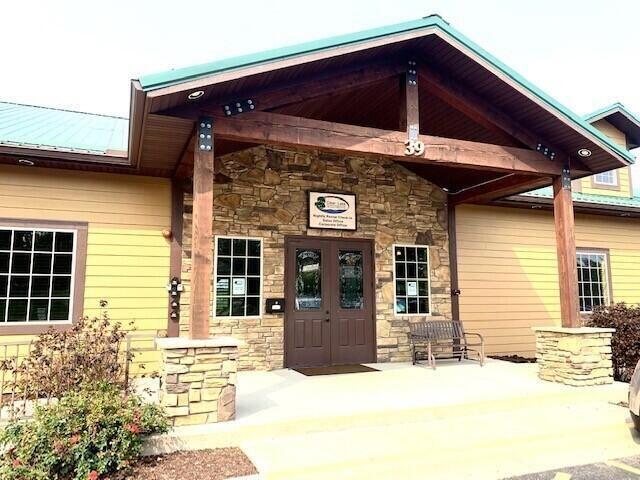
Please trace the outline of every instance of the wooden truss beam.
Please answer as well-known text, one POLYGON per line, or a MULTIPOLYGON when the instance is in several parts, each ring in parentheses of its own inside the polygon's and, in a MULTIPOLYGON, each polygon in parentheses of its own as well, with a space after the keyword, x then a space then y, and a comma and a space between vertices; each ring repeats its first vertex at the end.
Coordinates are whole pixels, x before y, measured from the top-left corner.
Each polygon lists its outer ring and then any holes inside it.
POLYGON ((515 174, 508 174, 494 180, 488 181, 476 186, 465 189, 461 191, 449 194, 449 204, 456 205, 467 203, 482 203, 538 188, 549 184, 549 178, 529 175, 515 174))
POLYGON ((364 155, 385 156, 404 162, 472 168, 495 171, 528 173, 534 175, 550 176, 560 174, 561 167, 537 152, 526 149, 423 135, 419 135, 418 140, 425 146, 422 151, 407 152, 406 133, 323 121, 272 113, 254 111, 243 115, 215 118, 214 131, 216 138, 258 143, 311 148, 341 153, 352 153, 364 155))

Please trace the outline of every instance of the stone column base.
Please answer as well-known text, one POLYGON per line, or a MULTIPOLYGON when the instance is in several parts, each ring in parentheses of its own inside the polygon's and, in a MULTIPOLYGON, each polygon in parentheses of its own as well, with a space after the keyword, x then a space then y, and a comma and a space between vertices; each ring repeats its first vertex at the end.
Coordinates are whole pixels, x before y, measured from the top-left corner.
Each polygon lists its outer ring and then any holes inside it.
POLYGON ((220 337, 198 340, 175 337, 173 338, 156 338, 156 345, 162 352, 162 359, 160 393, 160 402, 173 426, 204 424, 232 420, 235 416, 235 393, 238 347, 243 342, 229 337, 220 337))
POLYGON ((577 328, 553 327, 533 327, 536 337, 536 357, 539 370, 539 379, 575 386, 587 386, 613 383, 613 375, 611 338, 616 329, 583 327, 577 328))

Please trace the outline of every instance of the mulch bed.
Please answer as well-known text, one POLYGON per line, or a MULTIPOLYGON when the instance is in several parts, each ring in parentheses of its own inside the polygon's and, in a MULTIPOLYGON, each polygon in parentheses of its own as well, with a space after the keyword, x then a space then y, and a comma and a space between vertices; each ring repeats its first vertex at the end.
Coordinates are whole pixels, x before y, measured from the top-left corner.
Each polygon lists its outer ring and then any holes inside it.
POLYGON ((506 361, 513 363, 536 363, 536 359, 529 357, 524 357, 517 355, 505 355, 501 356, 497 355, 490 355, 489 358, 506 361))
POLYGON ((159 456, 143 457, 132 473, 118 478, 118 480, 221 480, 233 477, 257 474, 256 468, 240 448, 220 448, 218 449, 184 452, 180 452, 159 456))

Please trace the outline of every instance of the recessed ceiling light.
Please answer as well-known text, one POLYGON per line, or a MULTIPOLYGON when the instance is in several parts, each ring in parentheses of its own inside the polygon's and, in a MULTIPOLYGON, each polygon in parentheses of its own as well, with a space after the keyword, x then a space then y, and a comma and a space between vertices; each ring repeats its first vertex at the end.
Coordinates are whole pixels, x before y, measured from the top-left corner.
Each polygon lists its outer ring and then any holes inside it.
POLYGON ((188 99, 191 100, 195 100, 203 96, 204 95, 204 91, 200 90, 198 90, 190 93, 189 92, 188 99))
POLYGON ((27 166, 33 166, 34 164, 34 162, 30 160, 24 159, 19 159, 18 162, 19 164, 27 166))
POLYGON ((586 148, 582 148, 577 151, 578 155, 582 157, 587 157, 591 156, 592 153, 591 150, 590 150, 586 148))

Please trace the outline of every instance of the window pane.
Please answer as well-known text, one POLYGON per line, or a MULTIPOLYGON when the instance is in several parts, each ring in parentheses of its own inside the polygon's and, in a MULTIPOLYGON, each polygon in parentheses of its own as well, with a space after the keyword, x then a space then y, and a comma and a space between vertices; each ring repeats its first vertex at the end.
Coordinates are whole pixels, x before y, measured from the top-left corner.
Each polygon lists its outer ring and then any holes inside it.
POLYGON ((427 252, 429 251, 425 248, 419 248, 417 249, 418 257, 418 261, 421 262, 426 262, 428 261, 428 257, 427 252))
MULTIPOLYGON (((35 233, 34 246, 34 250, 39 251, 52 251, 53 245, 53 232, 36 231, 35 233)), ((72 233, 68 235, 73 235, 72 233)))
POLYGON ((54 257, 53 274, 71 274, 72 266, 71 267, 72 260, 72 256, 64 254, 55 254, 54 257))
POLYGON ((9 269, 10 255, 11 254, 7 253, 0 252, 0 273, 9 273, 9 269))
POLYGON ((418 313, 418 299, 416 298, 409 297, 408 300, 408 313, 411 314, 418 313))
POLYGON ((403 247, 395 247, 395 260, 398 261, 403 261, 406 259, 405 254, 405 248, 403 247))
POLYGON ((20 321, 26 321, 27 314, 27 310, 28 300, 9 300, 8 313, 7 320, 11 322, 20 321))
POLYGON ((259 257, 260 257, 261 253, 261 242, 258 240, 249 240, 248 243, 248 256, 259 257))
POLYGON ((418 284, 418 294, 421 296, 428 296, 428 282, 426 281, 419 281, 418 284))
POLYGON ((226 296, 230 295, 230 277, 218 277, 216 284, 216 295, 222 295, 226 296))
POLYGON ((406 278, 406 273, 405 264, 401 262, 400 262, 396 264, 396 277, 402 279, 402 278, 406 278))
POLYGON ((230 258, 226 258, 218 257, 217 264, 217 273, 221 275, 227 275, 231 274, 231 260, 230 258))
POLYGON ((417 248, 410 247, 406 247, 406 260, 409 261, 413 262, 417 260, 416 249, 417 248))
POLYGON ((32 249, 33 232, 29 231, 14 231, 13 249, 15 250, 28 251, 32 249))
POLYGON ((403 314, 407 313, 407 305, 406 298, 402 297, 398 297, 396 300, 396 313, 401 314, 403 314))
POLYGON ((56 232, 55 237, 55 252, 73 252, 73 233, 67 232, 56 232))
POLYGON ((52 255, 44 253, 35 253, 33 259, 33 273, 40 274, 51 274, 51 267, 52 255))
POLYGON ((231 239, 222 238, 218 238, 218 255, 222 255, 229 256, 231 255, 231 239))
POLYGON ((233 249, 232 253, 234 257, 237 256, 246 256, 246 247, 247 241, 244 239, 233 239, 232 243, 233 245, 233 249))
POLYGON ((232 263, 233 267, 232 270, 232 274, 235 275, 245 275, 246 273, 246 259, 244 258, 235 258, 234 256, 232 263))
POLYGON ((51 300, 50 315, 50 320, 54 321, 55 320, 61 321, 62 320, 68 320, 69 316, 69 300, 53 299, 55 300, 51 300))
POLYGON ((230 310, 230 297, 216 297, 216 316, 229 316, 230 310))
POLYGON ((33 276, 31 284, 31 297, 50 297, 50 288, 49 290, 50 282, 50 276, 33 276))
POLYGON ((406 294, 406 281, 404 280, 397 280, 396 283, 396 295, 399 296, 405 296, 406 294))
POLYGON ((28 297, 29 281, 29 276, 12 276, 10 280, 10 297, 28 297))
POLYGON ((232 310, 231 315, 234 316, 244 316, 245 314, 245 300, 244 296, 239 298, 232 298, 232 310))
POLYGON ((429 312, 428 299, 426 298, 419 298, 419 313, 424 314, 428 314, 429 312))
POLYGON ((71 278, 69 277, 53 277, 52 293, 52 297, 70 297, 71 278))
POLYGON ((251 258, 247 259, 247 275, 260 275, 260 259, 258 258, 251 258))
POLYGON ((48 313, 49 305, 49 300, 45 299, 41 299, 39 300, 32 300, 30 305, 29 321, 46 321, 48 313))
POLYGON ((259 297, 247 297, 246 302, 246 315, 249 316, 255 316, 259 315, 259 297))
POLYGON ((8 286, 8 276, 4 275, 0 275, 0 297, 5 297, 7 296, 8 286))
POLYGON ((0 299, 0 322, 5 322, 6 306, 7 301, 2 299, 0 299))
POLYGON ((0 250, 9 250, 11 246, 11 230, 0 230, 0 250))
POLYGON ((579 285, 579 292, 580 310, 583 312, 591 312, 595 306, 604 305, 608 302, 608 298, 607 284, 608 280, 607 276, 606 255, 598 253, 577 253, 577 265, 579 285))
POLYGON ((11 269, 12 273, 30 273, 31 253, 14 253, 12 260, 12 267, 11 269))
POLYGON ((249 277, 247 280, 247 295, 259 295, 260 293, 260 278, 254 277, 249 277))
POLYGON ((361 251, 344 251, 340 250, 338 254, 339 266, 340 307, 344 309, 361 309, 364 307, 363 284, 363 260, 361 251))
POLYGON ((417 278, 417 265, 414 263, 407 263, 406 266, 406 277, 409 278, 417 278))
POLYGON ((295 306, 296 310, 316 310, 321 308, 322 301, 321 294, 321 254, 320 250, 312 249, 299 250, 296 250, 296 293, 295 306))
POLYGON ((418 264, 418 273, 417 277, 419 278, 426 279, 428 278, 428 264, 418 264))

